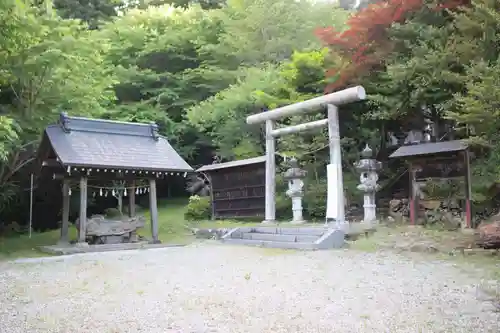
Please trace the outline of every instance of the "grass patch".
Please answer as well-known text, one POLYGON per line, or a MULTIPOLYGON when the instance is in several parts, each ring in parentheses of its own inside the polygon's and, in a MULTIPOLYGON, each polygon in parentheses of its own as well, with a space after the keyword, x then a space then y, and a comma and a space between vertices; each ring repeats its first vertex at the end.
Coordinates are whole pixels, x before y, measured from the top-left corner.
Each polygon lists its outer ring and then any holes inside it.
MULTIPOLYGON (((185 208, 187 201, 186 199, 177 199, 173 200, 158 200, 158 215, 159 239, 165 243, 186 243, 190 241, 186 225, 188 224, 184 218, 185 208)), ((146 218, 146 224, 144 228, 137 233, 144 236, 147 238, 151 238, 150 214, 148 210, 147 210, 137 212, 138 215, 144 215, 146 218)))
MULTIPOLYGON (((206 229, 213 228, 227 228, 248 227, 263 226, 261 222, 259 221, 232 220, 231 220, 216 220, 214 221, 210 220, 202 221, 186 222, 187 225, 194 228, 202 228, 206 229)), ((275 224, 265 226, 285 228, 290 227, 320 227, 324 225, 321 223, 307 223, 299 225, 293 224, 289 222, 278 222, 275 224)))
POLYGON ((378 227, 376 232, 365 238, 363 234, 349 245, 351 249, 367 252, 375 252, 382 249, 396 249, 401 253, 419 255, 419 258, 435 260, 436 259, 451 262, 461 271, 467 274, 470 274, 480 281, 481 288, 484 293, 488 294, 497 305, 500 311, 500 256, 488 251, 471 249, 472 251, 468 252, 469 248, 474 248, 474 236, 470 234, 465 234, 460 231, 449 231, 431 227, 412 227, 407 225, 383 226, 378 227), (438 251, 436 252, 421 252, 418 248, 413 252, 413 244, 433 244, 438 251))
POLYGON ((497 311, 500 312, 500 257, 497 255, 477 254, 475 255, 467 255, 447 256, 441 255, 440 259, 451 261, 456 264, 456 267, 466 274, 469 274, 478 280, 479 285, 478 287, 481 292, 486 296, 485 300, 491 302, 497 311))
POLYGON ((418 258, 426 260, 434 260, 436 259, 453 263, 455 267, 465 274, 470 275, 479 282, 479 289, 498 311, 500 311, 500 256, 484 250, 466 252, 474 243, 474 236, 469 234, 465 234, 459 231, 448 231, 437 228, 430 227, 413 227, 405 225, 390 226, 379 226, 376 232, 365 238, 363 234, 356 240, 350 243, 350 248, 356 250, 366 252, 376 252, 382 249, 392 248, 400 250, 402 249, 407 250, 399 253, 406 253, 406 255, 418 255, 418 258), (412 251, 412 244, 417 244, 420 243, 432 243, 439 251, 435 253, 424 252, 416 253, 412 251), (463 252, 456 248, 465 250, 463 252))
POLYGON ((352 247, 362 250, 365 248, 370 251, 386 248, 400 247, 403 248, 412 244, 425 243, 429 244, 432 243, 444 253, 455 252, 457 248, 468 248, 472 246, 474 242, 474 236, 470 234, 465 234, 459 231, 449 231, 431 227, 414 226, 404 225, 393 225, 389 226, 383 225, 379 225, 375 233, 371 234, 366 238, 361 234, 359 238, 352 243, 352 247))
MULTIPOLYGON (((246 222, 241 220, 197 221, 189 221, 185 220, 184 215, 188 201, 185 199, 158 200, 159 238, 163 243, 178 244, 187 244, 193 241, 194 237, 191 233, 188 227, 199 228, 232 228, 246 226, 255 226, 260 224, 259 221, 246 222)), ((0 260, 12 259, 24 257, 40 257, 49 255, 38 251, 40 246, 54 245, 59 241, 60 235, 60 229, 41 233, 33 232, 31 239, 25 234, 6 237, 0 237, 0 260)), ((147 238, 151 238, 150 215, 149 210, 139 210, 137 214, 146 216, 146 223, 145 227, 137 232, 147 238)), ((77 234, 76 228, 70 223, 69 233, 70 239, 77 239, 77 234)), ((285 226, 288 224, 285 223, 279 226, 285 226)))
POLYGON ((366 252, 376 252, 380 247, 379 243, 377 242, 377 238, 372 236, 370 237, 365 237, 363 236, 354 241, 349 244, 349 248, 352 249, 359 251, 366 252))
MULTIPOLYGON (((159 200, 158 205, 159 229, 159 239, 166 243, 185 244, 190 242, 193 238, 185 227, 187 223, 184 218, 185 206, 188 200, 159 200)), ((5 237, 0 237, 0 260, 6 260, 24 257, 35 257, 50 256, 40 251, 37 247, 57 244, 60 238, 60 229, 40 233, 33 232, 31 239, 27 234, 5 237)), ((139 231, 139 234, 151 238, 151 228, 149 222, 150 215, 148 210, 136 212, 145 216, 147 221, 145 227, 139 231)), ((70 223, 69 234, 70 239, 77 239, 77 229, 70 223)))
POLYGON ((239 220, 217 220, 213 221, 208 220, 204 221, 199 221, 187 222, 190 227, 203 229, 228 228, 232 228, 254 226, 260 225, 260 222, 246 222, 239 220))
MULTIPOLYGON (((48 232, 38 233, 33 233, 31 238, 26 234, 7 237, 0 237, 0 260, 13 259, 23 257, 38 257, 49 256, 49 255, 41 252, 38 248, 40 246, 56 244, 60 238, 60 230, 53 230, 48 232)), ((70 228, 70 237, 76 238, 77 231, 72 225, 70 228)))

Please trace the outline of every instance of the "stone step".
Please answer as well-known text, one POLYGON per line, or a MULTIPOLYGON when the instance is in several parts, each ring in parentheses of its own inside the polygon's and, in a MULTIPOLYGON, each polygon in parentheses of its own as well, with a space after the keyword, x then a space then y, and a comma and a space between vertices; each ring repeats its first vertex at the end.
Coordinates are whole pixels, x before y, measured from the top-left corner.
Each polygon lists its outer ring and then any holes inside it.
POLYGON ((224 240, 224 243, 228 244, 237 245, 255 246, 259 247, 270 248, 293 249, 304 250, 313 250, 317 249, 317 245, 315 243, 307 242, 283 242, 275 241, 267 240, 269 241, 262 240, 240 239, 229 238, 224 240))
POLYGON ((319 236, 311 235, 306 235, 302 234, 298 235, 280 234, 259 233, 251 232, 242 233, 240 238, 243 239, 256 240, 267 241, 290 242, 315 242, 319 236))
POLYGON ((320 236, 324 234, 327 228, 321 227, 253 227, 255 228, 250 228, 249 232, 253 233, 268 234, 296 235, 301 235, 320 236))
POLYGON ((279 233, 279 231, 291 231, 284 228, 264 228, 237 228, 233 229, 224 235, 220 241, 230 244, 251 245, 256 246, 277 248, 310 250, 313 249, 327 249, 340 248, 345 245, 345 232, 337 229, 311 228, 293 228, 295 234, 287 234, 279 233), (274 229, 274 233, 270 232, 270 229, 274 229), (268 232, 256 232, 264 230, 268 232))

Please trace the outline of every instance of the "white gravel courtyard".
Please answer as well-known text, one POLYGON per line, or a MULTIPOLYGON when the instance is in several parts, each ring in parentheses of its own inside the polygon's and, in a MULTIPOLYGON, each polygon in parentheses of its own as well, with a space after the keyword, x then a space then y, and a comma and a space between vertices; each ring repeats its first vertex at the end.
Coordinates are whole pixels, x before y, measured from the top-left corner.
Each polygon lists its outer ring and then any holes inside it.
POLYGON ((478 281, 447 262, 408 259, 392 253, 363 253, 350 250, 306 252, 280 251, 246 247, 236 247, 206 242, 185 247, 119 252, 96 253, 29 261, 0 263, 0 333, 58 332, 63 333, 114 333, 135 332, 158 333, 176 332, 267 333, 318 332, 339 333, 348 332, 407 333, 430 332, 476 333, 500 331, 500 313, 494 311, 494 307, 479 296, 478 281))

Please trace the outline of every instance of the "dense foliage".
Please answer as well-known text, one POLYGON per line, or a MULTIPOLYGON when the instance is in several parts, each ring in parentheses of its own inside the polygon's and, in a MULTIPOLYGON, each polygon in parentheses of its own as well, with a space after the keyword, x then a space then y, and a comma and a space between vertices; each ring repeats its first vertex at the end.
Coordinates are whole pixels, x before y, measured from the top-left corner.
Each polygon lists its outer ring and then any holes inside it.
POLYGON ((348 22, 349 28, 340 33, 327 30, 318 31, 320 36, 330 48, 334 57, 341 53, 343 61, 340 66, 330 67, 328 73, 335 76, 332 87, 340 87, 348 83, 362 83, 367 87, 370 98, 368 117, 389 123, 394 119, 401 128, 426 116, 437 123, 450 125, 458 137, 467 138, 476 147, 473 175, 474 198, 478 201, 490 200, 492 186, 497 184, 499 174, 497 134, 498 90, 496 83, 499 63, 499 46, 500 18, 498 1, 490 0, 462 1, 404 1, 392 0, 373 5, 351 17, 348 22), (345 40, 349 35, 359 35, 359 38, 345 40))
POLYGON ((201 221, 210 219, 211 215, 211 208, 210 197, 206 196, 205 197, 201 197, 197 195, 194 195, 189 198, 189 202, 186 208, 185 215, 185 219, 189 221, 201 221))
MULTIPOLYGON (((391 0, 375 2, 356 12, 348 12, 327 2, 252 0, 203 1, 167 0, 118 1, 114 0, 5 0, 0 3, 0 182, 0 215, 23 209, 23 184, 28 174, 27 170, 43 128, 54 121, 62 109, 76 115, 131 121, 157 121, 161 131, 192 165, 210 163, 215 155, 225 159, 244 158, 263 154, 262 128, 247 125, 244 118, 251 113, 302 100, 353 84, 362 84, 368 91, 370 101, 344 107, 340 116, 346 191, 350 200, 357 201, 356 178, 352 165, 364 144, 369 143, 383 160, 386 156, 386 131, 404 128, 424 117, 453 128, 459 137, 468 137, 478 148, 474 165, 475 200, 485 202, 491 197, 486 194, 500 177, 499 119, 500 93, 500 18, 498 0, 459 1, 455 0, 391 0)), ((321 217, 325 195, 325 164, 328 160, 327 135, 318 132, 307 135, 292 135, 279 140, 278 149, 280 156, 297 156, 308 170, 306 206, 311 216, 321 217)), ((282 125, 317 119, 324 115, 307 115, 286 120, 282 125)), ((389 166, 386 171, 389 180, 393 171, 389 166)))

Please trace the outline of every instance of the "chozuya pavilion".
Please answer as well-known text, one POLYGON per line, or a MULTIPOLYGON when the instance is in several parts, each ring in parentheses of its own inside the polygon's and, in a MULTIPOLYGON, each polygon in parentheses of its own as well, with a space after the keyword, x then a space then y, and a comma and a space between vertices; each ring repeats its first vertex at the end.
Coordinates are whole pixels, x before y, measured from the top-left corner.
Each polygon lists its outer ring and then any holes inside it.
POLYGON ((69 244, 68 234, 70 198, 72 185, 80 189, 80 204, 77 246, 86 247, 87 202, 89 183, 96 184, 118 180, 127 184, 125 193, 129 198, 129 214, 132 218, 135 214, 136 182, 148 184, 144 189, 149 191, 152 239, 150 243, 160 243, 158 236, 158 218, 156 181, 168 175, 185 175, 194 169, 175 151, 166 138, 158 134, 158 126, 154 123, 134 123, 76 117, 71 117, 62 112, 57 124, 48 126, 44 131, 38 153, 38 176, 48 176, 62 181, 63 206, 60 245, 69 244))

